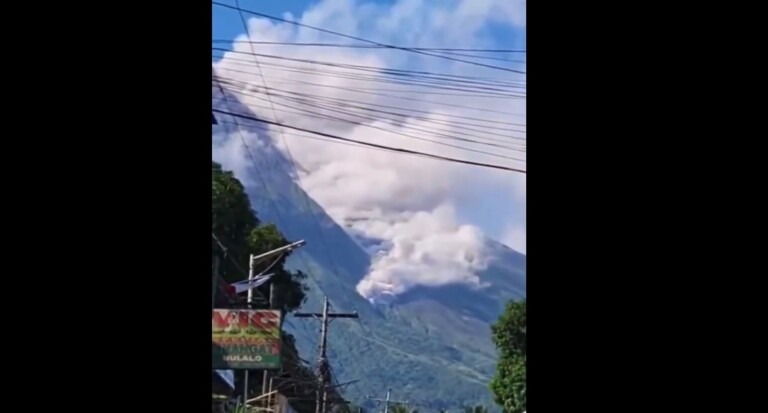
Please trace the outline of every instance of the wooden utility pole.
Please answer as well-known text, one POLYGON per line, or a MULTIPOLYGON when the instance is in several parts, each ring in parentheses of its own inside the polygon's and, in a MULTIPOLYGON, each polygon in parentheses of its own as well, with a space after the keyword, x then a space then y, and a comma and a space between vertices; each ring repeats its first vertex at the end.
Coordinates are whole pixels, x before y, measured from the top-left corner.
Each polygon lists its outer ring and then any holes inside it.
POLYGON ((373 398, 369 396, 366 398, 369 400, 381 402, 385 403, 384 404, 384 413, 388 413, 389 407, 390 404, 399 405, 403 405, 407 406, 409 403, 406 401, 395 401, 390 399, 391 393, 391 389, 388 389, 386 395, 386 399, 383 399, 373 398))
MULTIPOLYGON (((246 400, 248 400, 249 396, 248 392, 249 388, 249 370, 245 370, 244 373, 243 391, 243 395, 244 405, 246 400)), ((254 277, 254 258, 253 254, 249 254, 249 265, 248 280, 249 284, 253 279, 254 277)), ((249 288, 247 291, 247 307, 245 307, 250 309, 253 297, 253 289, 249 288)))
POLYGON ((330 380, 330 371, 327 358, 327 335, 330 319, 337 318, 359 318, 357 312, 349 313, 330 313, 330 304, 327 296, 324 297, 323 313, 295 313, 293 316, 303 318, 317 318, 321 320, 320 354, 318 360, 318 389, 316 395, 316 408, 315 413, 326 413, 327 403, 327 390, 330 380))

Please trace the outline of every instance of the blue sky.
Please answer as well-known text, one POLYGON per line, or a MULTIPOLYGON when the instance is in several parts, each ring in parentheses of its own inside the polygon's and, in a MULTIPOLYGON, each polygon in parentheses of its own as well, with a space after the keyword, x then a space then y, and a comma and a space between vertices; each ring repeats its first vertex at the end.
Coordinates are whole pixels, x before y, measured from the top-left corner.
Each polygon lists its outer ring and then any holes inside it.
MULTIPOLYGON (((238 11, 215 5, 212 5, 213 10, 212 17, 212 37, 215 39, 225 39, 230 40, 243 33, 244 29, 238 11)), ((283 13, 288 12, 298 15, 310 5, 316 3, 315 1, 297 0, 240 0, 240 6, 245 9, 252 10, 271 15, 281 17, 283 13)), ((218 2, 235 6, 235 1, 231 0, 217 0, 218 2)))
MULTIPOLYGON (((321 3, 327 16, 315 25, 381 42, 408 46, 525 49, 525 20, 512 24, 500 15, 510 11, 509 3, 520 4, 524 15, 525 0, 451 0, 439 1, 417 0, 377 0, 364 2, 371 5, 369 10, 358 7, 362 2, 350 0, 307 1, 297 0, 266 1, 261 0, 240 0, 240 7, 280 17, 288 11, 299 20, 307 10, 321 3), (389 31, 365 27, 383 23, 377 17, 388 13, 397 14, 402 28, 389 31), (441 31, 424 29, 427 25, 439 27, 434 21, 442 14, 452 15, 466 16, 466 21, 453 21, 454 26, 441 31), (460 3, 479 11, 456 12, 454 6, 460 3), (356 33, 344 29, 353 19, 356 33), (405 10, 398 13, 393 12, 399 7, 405 10), (451 40, 452 33, 461 33, 451 40), (377 11, 366 14, 366 10, 377 11)), ((476 225, 486 234, 524 252, 525 248, 525 185, 498 183, 488 184, 489 179, 496 180, 498 176, 481 177, 475 168, 467 167, 465 175, 478 174, 475 182, 457 184, 455 194, 451 194, 459 223, 476 225), (473 196, 466 196, 469 191, 473 196)), ((235 10, 213 5, 213 21, 212 38, 231 40, 245 32, 239 13, 235 10)), ((400 68, 444 72, 455 69, 447 61, 398 53, 399 63, 392 63, 400 68)), ((497 77, 499 72, 470 66, 456 70, 471 70, 471 75, 497 77)), ((482 61, 489 64, 504 65, 524 70, 524 65, 493 61, 482 61)), ((524 60, 524 55, 504 55, 509 58, 524 60)), ((339 38, 330 41, 353 43, 350 39, 339 38)), ((526 123, 523 115, 510 121, 526 123)), ((215 47, 232 48, 232 44, 216 44, 215 47)), ((223 3, 234 5, 234 0, 217 0, 223 3)), ((509 180, 520 181, 520 177, 513 177, 509 180)), ((523 75, 514 80, 526 80, 523 75)), ((521 8, 512 8, 516 12, 521 8)))
MULTIPOLYGON (((294 0, 267 1, 261 0, 241 0, 240 5, 243 9, 252 10, 273 16, 282 17, 284 13, 291 13, 295 16, 299 16, 308 8, 319 3, 318 1, 294 0)), ((244 32, 243 26, 238 11, 213 4, 212 35, 213 39, 232 40, 244 32)), ((512 28, 506 25, 488 21, 484 28, 490 38, 494 39, 496 43, 506 48, 514 48, 525 49, 526 32, 524 28, 512 28)), ((392 5, 395 0, 370 0, 366 2, 383 6, 392 5)), ((235 0, 217 0, 218 2, 235 6, 235 0)), ((230 43, 216 46, 230 48, 230 43)), ((432 45, 436 47, 450 47, 450 45, 432 45)), ((350 42, 345 39, 340 39, 340 42, 350 42)))

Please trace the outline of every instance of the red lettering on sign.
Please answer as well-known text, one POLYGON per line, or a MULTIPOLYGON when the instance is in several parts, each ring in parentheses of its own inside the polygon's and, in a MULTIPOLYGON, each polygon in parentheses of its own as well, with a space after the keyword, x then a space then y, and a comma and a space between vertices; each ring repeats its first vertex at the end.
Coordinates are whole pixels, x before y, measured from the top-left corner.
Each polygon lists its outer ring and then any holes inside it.
POLYGON ((250 327, 266 332, 273 332, 279 329, 280 321, 280 314, 272 311, 248 311, 226 310, 213 310, 213 327, 217 330, 223 329, 229 327, 233 317, 236 317, 236 321, 239 328, 244 330, 250 327))
POLYGON ((228 321, 229 311, 213 311, 213 327, 219 329, 228 327, 228 321))

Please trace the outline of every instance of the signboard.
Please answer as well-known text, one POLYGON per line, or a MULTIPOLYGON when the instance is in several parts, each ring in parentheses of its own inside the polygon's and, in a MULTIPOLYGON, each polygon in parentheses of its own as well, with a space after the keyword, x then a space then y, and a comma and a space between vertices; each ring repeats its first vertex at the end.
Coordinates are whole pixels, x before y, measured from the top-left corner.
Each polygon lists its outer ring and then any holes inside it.
POLYGON ((212 317, 212 369, 279 369, 281 365, 281 310, 214 309, 212 317))

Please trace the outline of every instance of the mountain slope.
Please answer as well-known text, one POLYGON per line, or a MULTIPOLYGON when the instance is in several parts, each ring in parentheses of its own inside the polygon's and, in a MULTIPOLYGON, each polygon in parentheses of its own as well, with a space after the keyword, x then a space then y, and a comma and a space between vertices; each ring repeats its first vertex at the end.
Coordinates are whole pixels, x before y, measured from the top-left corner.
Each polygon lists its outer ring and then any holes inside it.
MULTIPOLYGON (((371 258, 360 245, 294 182, 291 163, 270 143, 268 131, 261 124, 216 114, 223 126, 214 128, 214 146, 221 152, 227 144, 216 132, 227 130, 236 144, 242 138, 233 125, 236 121, 243 130, 257 134, 260 140, 249 143, 252 158, 235 171, 245 185, 253 206, 262 221, 275 222, 289 240, 305 239, 308 245, 292 255, 288 265, 308 273, 309 296, 303 310, 320 311, 323 294, 327 295, 335 311, 359 311, 360 320, 339 319, 332 322, 329 332, 329 360, 339 382, 360 380, 344 390, 353 403, 362 404, 366 395, 378 397, 388 388, 392 388, 397 399, 435 408, 454 408, 467 404, 483 403, 491 405, 488 383, 493 373, 496 355, 490 336, 489 324, 501 314, 505 301, 525 294, 525 257, 493 241, 487 241, 497 257, 479 277, 490 287, 477 289, 456 285, 433 288, 414 288, 386 304, 374 305, 356 292, 355 288, 370 266, 371 258)), ((319 326, 316 320, 291 318, 288 314, 285 327, 295 334, 303 359, 315 360, 319 326)), ((215 108, 255 116, 230 96, 223 100, 221 90, 214 89, 215 108)))

